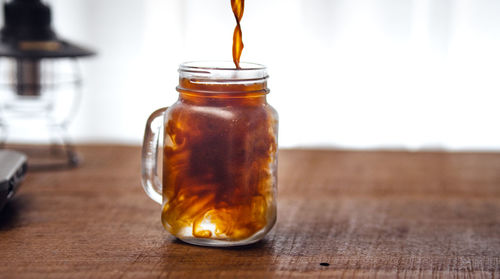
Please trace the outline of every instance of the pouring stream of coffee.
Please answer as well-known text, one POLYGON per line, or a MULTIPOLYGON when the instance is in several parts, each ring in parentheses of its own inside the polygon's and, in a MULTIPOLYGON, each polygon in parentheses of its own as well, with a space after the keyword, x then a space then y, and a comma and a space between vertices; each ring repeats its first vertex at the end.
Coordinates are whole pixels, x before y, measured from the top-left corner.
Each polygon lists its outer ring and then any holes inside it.
POLYGON ((234 31, 233 38, 233 46, 232 50, 233 58, 234 63, 237 69, 240 69, 240 59, 244 45, 242 39, 242 32, 240 24, 243 15, 244 9, 244 0, 231 0, 231 4, 232 8, 237 24, 234 31))

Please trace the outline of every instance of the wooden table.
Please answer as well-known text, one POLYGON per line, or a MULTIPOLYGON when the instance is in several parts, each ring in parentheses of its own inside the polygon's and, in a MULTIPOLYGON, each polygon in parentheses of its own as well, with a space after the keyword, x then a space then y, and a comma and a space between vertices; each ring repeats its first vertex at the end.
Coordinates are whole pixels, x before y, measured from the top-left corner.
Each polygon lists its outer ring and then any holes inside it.
POLYGON ((140 185, 140 151, 138 147, 114 146, 83 146, 78 148, 85 160, 81 167, 67 171, 30 173, 17 196, 0 215, 0 278, 132 278, 165 277, 193 278, 338 277, 393 277, 500 278, 500 154, 476 153, 433 153, 303 150, 284 150, 280 152, 279 173, 279 220, 273 231, 262 241, 252 246, 228 249, 198 247, 181 243, 165 232, 160 223, 160 207, 147 198, 140 185))

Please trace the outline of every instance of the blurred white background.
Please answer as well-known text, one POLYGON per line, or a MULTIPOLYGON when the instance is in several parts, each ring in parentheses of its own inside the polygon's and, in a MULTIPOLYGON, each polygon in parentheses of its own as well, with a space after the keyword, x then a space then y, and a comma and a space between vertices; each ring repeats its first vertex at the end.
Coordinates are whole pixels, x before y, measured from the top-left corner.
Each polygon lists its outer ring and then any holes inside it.
MULTIPOLYGON (((247 0, 242 24, 245 47, 241 60, 262 63, 269 67, 271 93, 268 100, 280 113, 280 147, 311 147, 445 149, 500 150, 500 14, 500 0, 247 0)), ((96 49, 100 53, 97 57, 83 61, 85 88, 80 110, 70 129, 72 138, 78 142, 111 142, 141 144, 146 117, 155 109, 176 101, 177 67, 181 62, 193 60, 231 60, 232 35, 235 24, 229 0, 50 0, 54 15, 54 27, 61 36, 96 49)))

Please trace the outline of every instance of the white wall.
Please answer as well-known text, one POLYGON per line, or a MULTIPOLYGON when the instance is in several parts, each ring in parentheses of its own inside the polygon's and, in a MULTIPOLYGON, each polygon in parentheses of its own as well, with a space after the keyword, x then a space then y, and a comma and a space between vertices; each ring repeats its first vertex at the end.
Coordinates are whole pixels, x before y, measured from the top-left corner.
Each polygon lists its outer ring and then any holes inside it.
MULTIPOLYGON (((285 147, 307 146, 369 148, 403 148, 500 149, 500 3, 496 0, 247 0, 242 24, 245 47, 241 60, 267 64, 271 76, 269 101, 281 113, 280 146, 285 147)), ((97 49, 100 56, 84 62, 86 85, 83 104, 71 129, 72 137, 80 142, 115 142, 140 143, 146 118, 154 109, 174 102, 176 98, 177 67, 182 61, 219 59, 231 60, 231 44, 234 21, 229 0, 51 0, 55 15, 55 26, 61 35, 97 49)))

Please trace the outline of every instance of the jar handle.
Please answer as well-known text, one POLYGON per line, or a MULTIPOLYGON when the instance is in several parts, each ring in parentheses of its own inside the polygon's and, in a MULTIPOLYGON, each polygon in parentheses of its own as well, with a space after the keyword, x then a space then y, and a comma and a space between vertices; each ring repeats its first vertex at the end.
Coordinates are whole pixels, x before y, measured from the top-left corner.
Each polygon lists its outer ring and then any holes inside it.
POLYGON ((158 147, 160 131, 163 126, 163 117, 168 107, 164 107, 157 110, 151 114, 147 121, 142 150, 142 185, 147 195, 153 200, 158 203, 162 204, 162 185, 158 175, 158 147))

